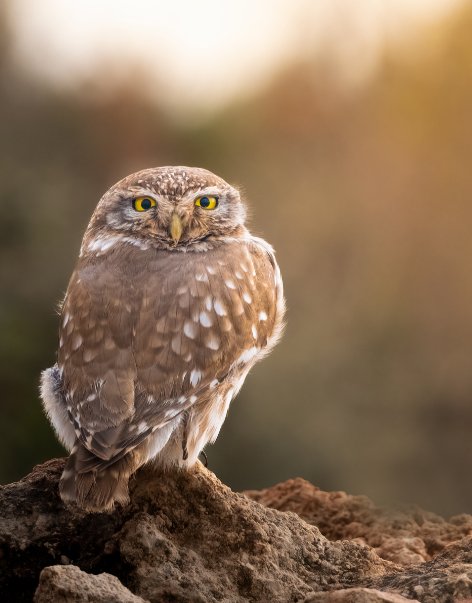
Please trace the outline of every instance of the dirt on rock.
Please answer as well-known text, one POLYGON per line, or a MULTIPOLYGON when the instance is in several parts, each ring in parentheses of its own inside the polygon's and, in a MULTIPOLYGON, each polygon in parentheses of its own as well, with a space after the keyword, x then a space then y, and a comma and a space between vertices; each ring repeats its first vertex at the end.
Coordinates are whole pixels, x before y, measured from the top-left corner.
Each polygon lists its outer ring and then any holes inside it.
POLYGON ((322 492, 303 480, 292 480, 260 492, 234 493, 200 464, 192 473, 176 470, 163 473, 141 470, 131 484, 131 504, 110 513, 88 514, 75 507, 65 507, 58 495, 57 485, 64 463, 61 458, 38 466, 20 482, 0 487, 0 601, 131 603, 147 602, 305 602, 312 601, 369 603, 411 600, 445 603, 472 597, 472 538, 468 538, 472 517, 463 515, 449 522, 418 509, 395 516, 376 508, 367 498, 322 492))
POLYGON ((244 492, 252 499, 266 506, 282 511, 291 511, 297 514, 307 522, 318 527, 323 535, 330 540, 348 539, 367 544, 382 558, 405 567, 431 560, 447 546, 468 536, 472 536, 472 515, 458 515, 447 520, 435 514, 416 507, 394 510, 376 507, 372 501, 364 496, 354 496, 341 492, 325 492, 303 479, 297 477, 264 490, 244 492))

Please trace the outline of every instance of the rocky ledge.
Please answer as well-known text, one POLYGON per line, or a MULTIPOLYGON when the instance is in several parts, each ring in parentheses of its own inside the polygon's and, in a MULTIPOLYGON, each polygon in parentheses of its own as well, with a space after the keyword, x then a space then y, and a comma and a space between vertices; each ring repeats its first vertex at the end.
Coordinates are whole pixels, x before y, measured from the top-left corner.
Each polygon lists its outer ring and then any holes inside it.
POLYGON ((64 460, 54 460, 39 466, 20 482, 0 487, 0 601, 119 603, 157 602, 192 603, 247 601, 256 602, 343 602, 362 603, 416 601, 426 602, 472 602, 472 516, 462 515, 446 520, 420 509, 390 512, 375 507, 367 498, 324 492, 298 478, 259 492, 234 493, 200 464, 191 474, 180 471, 157 473, 142 469, 133 481, 130 505, 110 513, 87 514, 76 508, 63 506, 56 489, 64 460))

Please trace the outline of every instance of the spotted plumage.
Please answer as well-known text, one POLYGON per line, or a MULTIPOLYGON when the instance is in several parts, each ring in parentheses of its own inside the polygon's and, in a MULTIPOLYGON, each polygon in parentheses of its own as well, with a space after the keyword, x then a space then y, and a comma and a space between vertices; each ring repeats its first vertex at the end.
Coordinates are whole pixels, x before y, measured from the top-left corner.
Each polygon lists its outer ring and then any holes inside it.
POLYGON ((251 235, 245 226, 245 208, 237 190, 212 173, 199 168, 167 167, 144 170, 119 181, 100 200, 84 236, 79 257, 62 306, 57 364, 42 374, 42 395, 44 407, 61 441, 71 453, 59 485, 63 501, 74 502, 89 510, 105 510, 128 500, 128 478, 145 462, 191 467, 206 444, 216 439, 232 399, 236 396, 252 366, 272 349, 281 333, 284 310, 282 283, 272 248, 263 240, 251 235))

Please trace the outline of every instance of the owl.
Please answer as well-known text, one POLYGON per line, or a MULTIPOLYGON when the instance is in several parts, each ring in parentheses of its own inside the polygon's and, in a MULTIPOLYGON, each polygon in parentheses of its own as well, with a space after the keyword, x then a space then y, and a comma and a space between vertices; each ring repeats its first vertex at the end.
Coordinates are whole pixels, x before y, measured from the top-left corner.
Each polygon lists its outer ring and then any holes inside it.
POLYGON ((151 462, 161 466, 193 467, 206 444, 215 442, 232 400, 238 393, 251 367, 271 350, 281 335, 285 307, 281 275, 270 244, 250 234, 245 225, 246 208, 237 189, 204 168, 158 167, 131 174, 110 188, 99 201, 84 235, 78 260, 62 304, 57 364, 41 373, 41 393, 44 409, 61 442, 70 452, 58 487, 63 500, 91 511, 106 511, 128 502, 128 479, 140 466, 151 462))

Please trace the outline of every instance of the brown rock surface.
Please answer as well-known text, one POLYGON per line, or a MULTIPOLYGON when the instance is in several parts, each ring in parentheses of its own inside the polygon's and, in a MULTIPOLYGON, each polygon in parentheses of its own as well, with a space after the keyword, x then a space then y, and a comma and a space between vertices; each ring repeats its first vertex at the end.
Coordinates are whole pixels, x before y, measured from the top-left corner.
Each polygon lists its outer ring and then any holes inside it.
POLYGON ((47 566, 70 563, 89 573, 112 572, 132 593, 152 601, 205 602, 222 601, 300 601, 313 591, 354 586, 366 580, 382 576, 394 566, 380 559, 369 547, 348 541, 332 543, 322 536, 317 528, 308 524, 292 513, 283 513, 258 505, 242 494, 235 493, 225 486, 209 471, 200 466, 192 473, 176 471, 161 475, 142 471, 133 484, 131 504, 108 514, 87 514, 75 508, 65 508, 57 495, 57 484, 64 462, 58 459, 41 465, 20 482, 2 487, 0 491, 0 591, 6 601, 31 601, 41 570, 47 566))
POLYGON ((451 518, 447 521, 439 516, 416 507, 394 511, 376 507, 371 500, 364 496, 354 496, 341 492, 324 492, 302 478, 289 480, 267 489, 259 491, 247 491, 246 495, 264 505, 278 510, 295 512, 307 522, 318 527, 323 535, 330 540, 349 539, 367 544, 375 550, 380 557, 403 566, 429 561, 447 546, 467 536, 472 536, 472 516, 463 514, 451 518))
POLYGON ((472 538, 460 538, 470 528, 471 518, 464 515, 450 523, 415 509, 416 515, 401 515, 394 521, 388 513, 379 511, 367 499, 338 493, 323 493, 303 480, 293 480, 259 493, 251 492, 250 497, 232 492, 209 471, 200 466, 192 473, 175 471, 164 474, 142 470, 132 485, 131 504, 111 513, 87 514, 74 507, 66 508, 57 495, 57 484, 64 463, 56 459, 38 467, 20 482, 0 487, 0 601, 31 601, 36 590, 36 603, 49 602, 115 601, 185 602, 248 601, 257 602, 314 601, 368 603, 402 601, 401 595, 424 602, 449 603, 472 596, 472 538), (397 557, 406 569, 380 558, 364 541, 383 551, 389 538, 407 545, 397 557), (413 553, 429 560, 411 566, 413 553), (318 522, 328 538, 320 533, 313 521, 318 522), (277 508, 270 508, 256 503, 252 498, 277 508), (408 538, 419 540, 414 546, 408 538))
POLYGON ((345 589, 328 592, 316 593, 305 599, 304 603, 405 603, 412 600, 399 595, 381 591, 376 589, 360 588, 355 588, 351 589, 345 589))
POLYGON ((110 574, 104 573, 97 575, 92 575, 81 571, 78 567, 71 565, 46 567, 41 573, 39 585, 35 594, 34 603, 48 603, 52 602, 63 603, 146 603, 145 600, 132 594, 128 589, 124 587, 116 577, 110 574))

